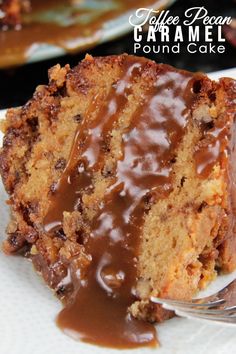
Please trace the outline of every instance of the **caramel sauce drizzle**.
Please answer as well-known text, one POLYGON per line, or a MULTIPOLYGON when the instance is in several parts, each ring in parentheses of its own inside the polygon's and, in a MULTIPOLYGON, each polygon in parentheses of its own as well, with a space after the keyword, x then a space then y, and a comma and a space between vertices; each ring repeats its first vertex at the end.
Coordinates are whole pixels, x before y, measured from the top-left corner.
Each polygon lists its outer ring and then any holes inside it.
POLYGON ((211 173, 214 166, 219 162, 223 163, 224 159, 222 157, 227 155, 226 147, 228 143, 228 137, 227 126, 224 121, 219 122, 215 120, 214 125, 211 129, 204 132, 204 138, 207 143, 203 146, 197 147, 194 156, 197 174, 202 178, 207 178, 211 173))
MULTIPOLYGON (((178 72, 164 65, 157 74, 156 81, 144 95, 143 101, 133 114, 128 128, 122 133, 122 156, 116 163, 115 177, 107 190, 96 215, 90 224, 90 234, 84 246, 86 253, 91 255, 92 260, 84 277, 78 271, 75 283, 75 291, 64 308, 58 316, 57 323, 66 333, 77 339, 107 347, 128 348, 147 345, 155 345, 157 340, 154 325, 133 318, 128 311, 129 306, 138 299, 135 288, 138 276, 137 263, 138 251, 145 214, 145 199, 153 195, 155 199, 165 197, 172 189, 172 160, 184 133, 193 96, 189 83, 191 76, 185 72, 178 72)), ((73 211, 76 207, 78 196, 92 186, 92 176, 103 164, 102 140, 113 127, 127 103, 127 96, 132 88, 134 77, 141 74, 144 68, 145 60, 133 57, 125 57, 120 78, 116 85, 112 87, 110 93, 92 122, 85 118, 75 137, 68 164, 58 183, 56 194, 52 196, 50 208, 44 223, 45 231, 52 232, 63 224, 63 211, 73 211), (83 145, 79 144, 82 139, 83 145)))

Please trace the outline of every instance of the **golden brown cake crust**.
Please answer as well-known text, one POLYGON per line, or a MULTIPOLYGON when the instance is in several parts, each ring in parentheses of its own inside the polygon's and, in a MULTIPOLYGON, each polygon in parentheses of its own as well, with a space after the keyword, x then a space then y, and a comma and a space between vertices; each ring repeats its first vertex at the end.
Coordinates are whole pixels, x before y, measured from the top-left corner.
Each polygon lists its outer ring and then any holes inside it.
MULTIPOLYGON (((222 79, 216 84, 200 73, 193 76, 196 99, 192 109, 192 116, 186 128, 186 133, 173 160, 173 192, 165 199, 153 203, 151 199, 147 201, 147 211, 142 231, 138 269, 139 274, 138 293, 139 301, 131 306, 131 311, 137 317, 160 321, 165 318, 166 313, 156 312, 147 300, 150 295, 155 295, 180 298, 189 298, 215 276, 216 268, 225 271, 232 271, 236 265, 236 232, 233 220, 235 209, 235 164, 231 162, 235 159, 235 82, 230 79, 222 79), (220 128, 223 132, 219 139, 222 152, 212 155, 210 162, 204 160, 205 153, 213 154, 211 150, 207 150, 209 146, 215 147, 214 135, 220 128)), ((1 124, 5 134, 0 157, 0 170, 5 187, 10 196, 9 203, 12 213, 12 219, 8 227, 8 239, 4 241, 3 248, 6 253, 13 253, 24 249, 29 253, 36 267, 50 286, 63 298, 69 289, 57 286, 67 273, 67 264, 73 260, 74 267, 83 265, 84 269, 89 265, 89 259, 78 236, 82 228, 86 228, 85 219, 79 210, 64 215, 63 228, 52 237, 47 234, 42 226, 57 182, 65 169, 73 142, 75 131, 84 119, 88 106, 95 96, 99 96, 98 102, 102 103, 110 88, 117 80, 126 55, 101 58, 86 57, 79 65, 72 69, 67 65, 62 68, 58 65, 49 70, 49 84, 45 86, 38 86, 32 99, 22 107, 8 110, 6 120, 1 124)), ((96 177, 96 185, 94 193, 83 197, 84 211, 88 220, 96 213, 96 206, 103 197, 109 179, 108 175, 114 159, 119 148, 119 136, 114 133, 108 147, 104 141, 104 149, 107 154, 106 168, 96 177)), ((172 72, 176 70, 165 65, 146 60, 142 73, 134 84, 134 90, 127 116, 131 113, 132 108, 138 105, 142 92, 148 89, 163 70, 172 72)))

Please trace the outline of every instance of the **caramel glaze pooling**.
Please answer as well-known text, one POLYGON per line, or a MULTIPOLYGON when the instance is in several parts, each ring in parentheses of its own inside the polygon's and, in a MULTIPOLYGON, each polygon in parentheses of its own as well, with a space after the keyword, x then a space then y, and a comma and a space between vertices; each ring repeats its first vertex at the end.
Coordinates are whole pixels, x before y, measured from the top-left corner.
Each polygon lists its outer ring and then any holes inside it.
MULTIPOLYGON (((190 83, 191 77, 186 72, 176 72, 164 65, 156 76, 156 81, 144 96, 143 101, 133 115, 129 126, 122 136, 122 156, 117 162, 115 176, 107 191, 96 216, 92 219, 90 234, 84 246, 86 253, 91 255, 92 260, 84 277, 77 272, 76 289, 69 302, 59 315, 57 321, 59 326, 67 333, 82 340, 104 346, 124 348, 156 344, 155 328, 151 324, 134 319, 126 310, 136 299, 135 288, 138 274, 136 268, 141 228, 144 222, 146 198, 162 198, 170 193, 172 186, 172 159, 184 133, 189 110, 193 97, 190 83)), ((45 231, 51 232, 62 225, 62 214, 64 210, 73 211, 76 207, 81 193, 92 187, 92 176, 104 163, 104 153, 102 149, 103 139, 117 121, 127 102, 127 98, 132 89, 132 83, 137 75, 141 75, 144 69, 145 60, 132 57, 125 57, 120 78, 116 85, 112 87, 106 100, 93 121, 88 125, 88 119, 84 121, 76 134, 68 164, 58 184, 56 193, 51 200, 51 206, 45 220, 45 231), (81 138, 85 143, 79 145, 81 138)))

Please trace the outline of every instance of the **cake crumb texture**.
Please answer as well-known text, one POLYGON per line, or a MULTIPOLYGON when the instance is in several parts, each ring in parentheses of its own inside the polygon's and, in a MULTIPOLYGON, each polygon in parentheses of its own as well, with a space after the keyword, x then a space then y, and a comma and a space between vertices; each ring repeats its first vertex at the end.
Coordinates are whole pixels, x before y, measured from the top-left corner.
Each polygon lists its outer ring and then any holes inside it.
MULTIPOLYGON (((84 245, 88 236, 91 222, 96 215, 114 176, 116 163, 121 157, 123 135, 131 123, 132 114, 141 106, 144 93, 148 92, 163 71, 173 73, 174 68, 145 59, 142 70, 135 77, 128 94, 127 102, 103 141, 103 152, 105 156, 103 163, 93 176, 93 190, 83 191, 77 210, 63 213, 63 226, 53 234, 45 231, 44 222, 50 207, 50 200, 56 192, 58 183, 67 165, 76 132, 86 122, 87 126, 91 125, 99 108, 106 100, 112 86, 116 84, 127 56, 125 55, 93 58, 90 54, 74 68, 57 65, 49 70, 49 84, 38 86, 32 99, 21 107, 8 110, 6 118, 0 125, 4 135, 3 146, 0 153, 0 172, 9 197, 8 203, 11 209, 11 219, 7 231, 8 237, 3 243, 3 249, 6 254, 21 252, 30 256, 36 268, 59 297, 66 299, 74 284, 62 285, 62 280, 68 275, 68 267, 86 272, 92 259, 91 255, 86 253, 84 245), (92 113, 88 117, 87 112, 96 99, 92 113)), ((235 80, 225 78, 216 83, 203 74, 190 74, 189 84, 195 97, 185 128, 185 132, 170 162, 172 184, 167 196, 159 198, 157 194, 147 196, 144 205, 145 210, 140 239, 137 267, 136 301, 130 306, 130 311, 135 317, 148 320, 152 322, 164 320, 172 314, 149 302, 150 296, 155 296, 178 299, 189 299, 216 277, 217 272, 230 272, 236 268, 235 185, 236 178, 235 125, 235 80)))

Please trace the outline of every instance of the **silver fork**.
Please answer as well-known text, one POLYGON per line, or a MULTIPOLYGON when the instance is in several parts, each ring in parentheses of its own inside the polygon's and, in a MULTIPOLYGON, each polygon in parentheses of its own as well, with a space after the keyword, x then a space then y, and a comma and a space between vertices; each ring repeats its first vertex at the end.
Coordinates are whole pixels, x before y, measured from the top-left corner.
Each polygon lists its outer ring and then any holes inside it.
POLYGON ((151 297, 151 301, 158 304, 162 305, 163 308, 174 311, 177 315, 182 317, 198 319, 217 322, 231 324, 236 324, 236 279, 219 291, 211 296, 198 299, 194 299, 190 301, 182 301, 176 300, 166 299, 155 297, 151 297))

